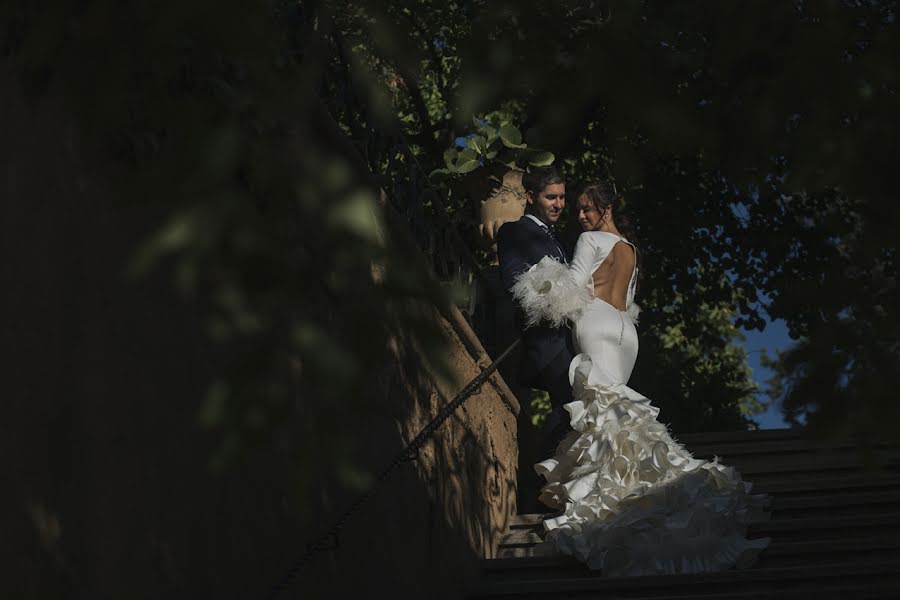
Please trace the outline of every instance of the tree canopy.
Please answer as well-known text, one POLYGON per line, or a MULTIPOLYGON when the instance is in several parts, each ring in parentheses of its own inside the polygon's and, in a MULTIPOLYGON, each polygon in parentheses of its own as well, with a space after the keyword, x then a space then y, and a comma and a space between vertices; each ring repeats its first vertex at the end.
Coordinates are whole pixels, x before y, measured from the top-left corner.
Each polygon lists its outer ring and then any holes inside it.
POLYGON ((738 342, 741 327, 760 328, 770 318, 784 319, 797 344, 774 360, 773 396, 783 397, 788 415, 827 429, 878 432, 898 414, 889 399, 900 370, 897 275, 897 112, 898 42, 895 1, 852 1, 720 3, 569 0, 555 3, 407 0, 380 2, 152 2, 94 0, 38 8, 23 0, 0 7, 2 60, 37 107, 47 97, 65 98, 70 118, 136 174, 127 202, 149 204, 166 216, 158 234, 135 250, 134 269, 162 269, 205 310, 203 326, 223 350, 222 377, 213 383, 202 419, 221 436, 224 461, 262 434, 299 440, 298 455, 320 443, 343 449, 339 414, 387 359, 387 342, 396 328, 411 327, 440 362, 427 319, 399 308, 409 299, 445 302, 447 289, 430 283, 429 266, 412 260, 403 236, 390 233, 393 213, 432 258, 431 270, 446 278, 456 267, 485 260, 477 244, 471 181, 485 176, 497 161, 562 165, 573 182, 611 177, 624 191, 643 252, 641 355, 634 386, 660 402, 676 431, 745 426, 758 396, 738 342), (383 266, 383 277, 372 279, 372 264, 383 266))

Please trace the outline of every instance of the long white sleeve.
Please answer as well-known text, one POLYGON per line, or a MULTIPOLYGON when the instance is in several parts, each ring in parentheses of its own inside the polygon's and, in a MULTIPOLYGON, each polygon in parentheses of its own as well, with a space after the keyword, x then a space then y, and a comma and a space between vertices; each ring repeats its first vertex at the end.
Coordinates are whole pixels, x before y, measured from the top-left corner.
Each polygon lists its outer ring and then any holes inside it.
POLYGON ((519 276, 511 290, 514 298, 524 311, 527 318, 527 326, 533 326, 543 321, 554 327, 559 327, 568 321, 577 319, 592 298, 589 290, 586 286, 576 284, 569 267, 550 257, 544 257, 541 261, 519 276))
POLYGON ((590 290, 593 288, 592 281, 594 266, 596 259, 597 250, 590 235, 581 234, 578 239, 576 245, 573 258, 569 265, 569 270, 575 286, 581 287, 590 290))

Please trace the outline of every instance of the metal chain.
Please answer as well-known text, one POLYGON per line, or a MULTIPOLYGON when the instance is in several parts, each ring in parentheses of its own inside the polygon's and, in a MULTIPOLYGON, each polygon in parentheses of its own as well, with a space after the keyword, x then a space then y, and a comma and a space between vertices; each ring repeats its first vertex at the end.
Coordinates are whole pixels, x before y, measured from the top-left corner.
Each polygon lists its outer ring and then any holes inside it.
POLYGON ((340 532, 353 515, 375 494, 381 482, 385 481, 401 464, 416 460, 421 449, 443 423, 478 390, 500 365, 521 342, 520 337, 503 351, 500 356, 474 378, 456 395, 452 401, 439 410, 437 414, 405 448, 397 454, 391 462, 378 476, 368 491, 358 498, 328 530, 314 543, 309 544, 303 556, 296 561, 279 583, 272 588, 266 598, 271 600, 277 597, 293 583, 308 563, 318 554, 324 551, 338 548, 340 532))

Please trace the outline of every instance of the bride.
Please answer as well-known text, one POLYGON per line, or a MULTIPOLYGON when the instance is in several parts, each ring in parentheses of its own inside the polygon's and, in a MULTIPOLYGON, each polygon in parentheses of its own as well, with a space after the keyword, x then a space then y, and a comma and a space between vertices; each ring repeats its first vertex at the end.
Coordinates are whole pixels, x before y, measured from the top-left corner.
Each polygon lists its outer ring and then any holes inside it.
POLYGON ((751 565, 770 539, 747 540, 745 531, 752 518, 764 516, 765 495, 750 495, 750 487, 733 468, 695 458, 671 437, 665 426, 656 420, 659 411, 643 396, 627 386, 638 352, 636 325, 639 308, 634 302, 638 272, 636 246, 622 235, 614 218, 624 228, 620 197, 611 183, 601 182, 587 186, 576 200, 577 217, 584 231, 579 237, 572 262, 567 266, 547 256, 520 276, 511 292, 525 311, 529 326, 546 320, 555 325, 570 321, 577 353, 568 370, 574 401, 565 406, 573 430, 559 444, 556 455, 534 466, 547 481, 539 499, 562 514, 544 521, 547 537, 561 550, 609 576, 624 576, 706 572, 751 565))

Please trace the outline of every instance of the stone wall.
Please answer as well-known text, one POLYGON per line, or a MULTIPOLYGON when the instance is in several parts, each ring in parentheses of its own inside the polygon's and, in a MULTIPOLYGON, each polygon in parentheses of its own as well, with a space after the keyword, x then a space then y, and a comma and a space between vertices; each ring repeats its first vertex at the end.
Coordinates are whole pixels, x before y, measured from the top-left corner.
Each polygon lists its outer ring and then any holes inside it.
MULTIPOLYGON (((397 598, 458 598, 479 574, 478 560, 495 555, 497 542, 512 515, 516 514, 516 470, 517 466, 516 421, 519 406, 501 377, 495 375, 438 430, 436 437, 424 447, 415 461, 401 466, 394 476, 381 484, 369 503, 352 519, 338 540, 339 548, 327 553, 313 570, 299 580, 298 588, 313 592, 312 597, 368 595, 375 587, 397 598)), ((387 377, 387 383, 380 391, 401 400, 399 418, 388 416, 371 430, 368 446, 374 453, 367 458, 373 469, 387 463, 490 361, 461 315, 455 310, 439 319, 447 340, 455 381, 444 381, 421 369, 419 361, 398 355, 397 366, 387 377)), ((346 495, 334 505, 345 506, 352 498, 346 495)), ((323 525, 332 521, 336 514, 323 515, 323 525)))

